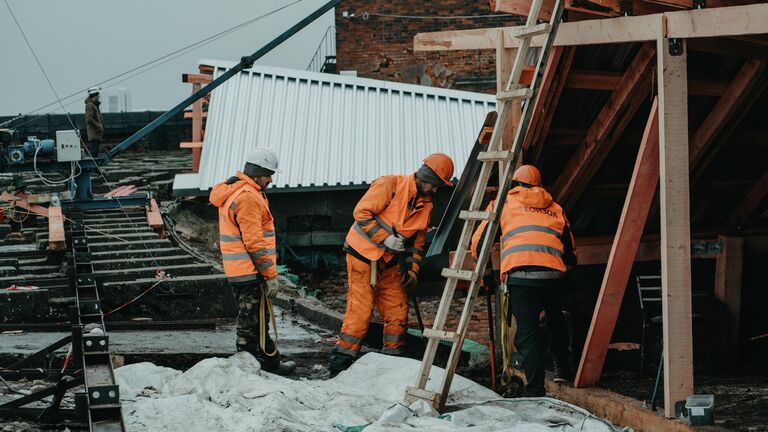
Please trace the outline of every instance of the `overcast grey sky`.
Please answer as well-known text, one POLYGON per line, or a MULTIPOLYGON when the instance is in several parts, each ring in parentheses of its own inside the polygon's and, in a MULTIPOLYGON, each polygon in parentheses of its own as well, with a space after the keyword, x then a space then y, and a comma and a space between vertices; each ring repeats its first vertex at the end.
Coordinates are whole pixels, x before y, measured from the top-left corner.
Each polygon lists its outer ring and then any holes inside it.
MULTIPOLYGON (((63 97, 190 44, 291 3, 297 0, 129 0, 7 0, 59 95, 63 97)), ((252 53, 323 4, 326 0, 301 0, 300 2, 224 37, 115 86, 126 88, 131 94, 133 110, 153 109, 168 110, 191 92, 191 85, 181 83, 181 73, 196 73, 198 60, 203 58, 233 60, 252 53)), ((0 115, 13 115, 28 112, 56 100, 4 3, 0 3, 0 115)), ((290 68, 305 69, 327 28, 333 24, 333 10, 329 12, 264 57, 257 63, 290 68)), ((81 112, 86 94, 82 92, 67 109, 71 112, 81 112)))

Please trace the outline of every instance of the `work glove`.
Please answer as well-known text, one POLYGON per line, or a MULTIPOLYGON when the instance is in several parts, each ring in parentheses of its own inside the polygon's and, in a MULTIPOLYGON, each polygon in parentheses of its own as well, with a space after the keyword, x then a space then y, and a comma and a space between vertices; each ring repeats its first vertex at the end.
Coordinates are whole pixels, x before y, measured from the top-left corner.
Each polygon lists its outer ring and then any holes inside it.
POLYGON ((412 292, 416 287, 418 283, 417 276, 416 272, 412 270, 408 270, 402 277, 402 284, 407 294, 408 293, 412 292))
POLYGON ((405 250, 404 243, 404 239, 396 235, 389 235, 383 242, 385 246, 389 249, 394 251, 401 252, 405 250))
POLYGON ((266 297, 271 300, 275 298, 280 289, 280 285, 277 277, 272 279, 266 280, 265 284, 266 286, 266 297))

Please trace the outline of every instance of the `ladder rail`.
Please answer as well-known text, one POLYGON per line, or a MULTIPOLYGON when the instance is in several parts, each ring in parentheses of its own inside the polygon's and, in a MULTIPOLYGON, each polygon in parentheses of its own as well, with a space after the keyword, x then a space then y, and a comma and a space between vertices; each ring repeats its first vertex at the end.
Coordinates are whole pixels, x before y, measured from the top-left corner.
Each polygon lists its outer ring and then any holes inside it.
MULTIPOLYGON (((478 275, 487 265, 489 254, 499 227, 499 214, 511 185, 511 172, 519 157, 521 144, 531 116, 531 102, 538 94, 543 68, 543 62, 547 61, 554 39, 554 34, 562 14, 561 0, 557 0, 547 36, 547 40, 538 57, 534 78, 531 98, 526 100, 510 153, 511 158, 506 162, 499 161, 499 172, 504 182, 497 192, 493 212, 495 217, 491 218, 486 228, 486 235, 481 247, 475 267, 475 271, 478 275)), ((458 325, 456 342, 453 344, 447 366, 441 382, 440 389, 432 403, 442 409, 447 398, 466 334, 479 287, 481 278, 477 277, 471 283, 458 325)), ((516 53, 509 79, 505 87, 506 91, 518 89, 521 75, 530 47, 532 36, 527 35, 520 37, 521 43, 516 53)), ((443 331, 458 282, 458 278, 452 277, 447 279, 442 298, 433 323, 433 330, 443 331)), ((483 161, 469 206, 469 211, 480 211, 485 192, 495 165, 493 161, 483 161)), ((510 120, 513 102, 502 99, 487 152, 501 151, 502 126, 510 120)), ((449 268, 453 270, 461 269, 475 228, 476 219, 469 219, 464 222, 456 252, 449 268)), ((429 338, 415 389, 424 391, 436 355, 438 338, 429 338)), ((537 26, 538 14, 543 0, 533 0, 526 27, 537 26)), ((503 46, 503 32, 498 35, 503 46)))
MULTIPOLYGON (((507 164, 503 174, 503 186, 498 189, 493 211, 496 215, 500 215, 512 183, 512 172, 520 155, 522 140, 527 129, 532 111, 533 101, 539 90, 543 73, 543 66, 547 62, 554 40, 555 33, 562 15, 561 0, 557 0, 551 20, 551 31, 547 37, 546 43, 542 48, 538 59, 534 77, 533 97, 525 103, 518 128, 513 142, 512 155, 512 160, 507 164)), ((441 404, 444 404, 447 399, 460 355, 460 349, 466 336, 471 315, 480 286, 481 278, 471 282, 458 327, 459 336, 451 351, 441 385, 441 404)), ((495 241, 499 226, 499 218, 488 223, 485 236, 479 252, 475 270, 479 274, 484 270, 490 257, 490 250, 495 241)), ((522 51, 517 51, 518 59, 522 51)), ((510 101, 504 104, 511 107, 510 101)), ((529 18, 528 26, 531 20, 532 14, 529 18)), ((530 42, 529 38, 522 42, 530 42)), ((494 166, 490 162, 488 166, 494 166)))

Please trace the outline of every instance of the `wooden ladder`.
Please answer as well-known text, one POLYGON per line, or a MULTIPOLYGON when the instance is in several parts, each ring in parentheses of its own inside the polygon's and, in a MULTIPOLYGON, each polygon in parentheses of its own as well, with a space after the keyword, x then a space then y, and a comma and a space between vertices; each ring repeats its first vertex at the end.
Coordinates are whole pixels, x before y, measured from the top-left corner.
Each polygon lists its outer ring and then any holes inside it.
MULTIPOLYGON (((499 225, 498 218, 512 183, 511 179, 532 112, 532 102, 537 95, 544 67, 547 61, 562 14, 562 0, 557 0, 549 23, 538 24, 537 20, 543 0, 533 0, 525 26, 507 32, 520 41, 516 53, 508 82, 505 88, 497 94, 498 114, 487 151, 480 152, 477 159, 482 165, 468 210, 461 211, 459 218, 465 221, 456 252, 450 267, 442 270, 442 276, 447 279, 443 294, 432 328, 424 330, 423 336, 429 338, 416 385, 407 387, 405 401, 409 404, 420 399, 428 401, 436 410, 443 412, 457 365, 480 284, 482 272, 486 267, 499 225), (446 369, 438 393, 425 389, 440 341, 452 342, 452 346, 446 369), (468 281, 470 285, 456 332, 444 329, 457 284, 459 280, 468 281), (477 221, 489 221, 474 270, 463 270, 462 267, 477 221), (532 38, 538 35, 545 35, 545 42, 539 52, 534 76, 530 87, 523 87, 520 82, 525 62, 528 57, 532 38), (516 130, 511 150, 502 150, 502 127, 510 120, 513 100, 524 102, 520 122, 516 130), (501 173, 493 211, 483 211, 481 207, 494 165, 498 161, 501 173)), ((504 32, 499 31, 499 45, 503 47, 504 32)))

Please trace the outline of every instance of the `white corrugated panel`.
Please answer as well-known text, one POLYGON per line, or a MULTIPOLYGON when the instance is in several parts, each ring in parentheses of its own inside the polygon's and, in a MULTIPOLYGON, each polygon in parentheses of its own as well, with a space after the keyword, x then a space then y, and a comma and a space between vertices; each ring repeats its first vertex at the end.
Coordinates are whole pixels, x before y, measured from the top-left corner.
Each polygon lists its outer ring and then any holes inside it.
MULTIPOLYGON (((273 177, 274 187, 313 187, 367 184, 381 175, 409 173, 416 170, 425 156, 434 152, 444 152, 454 159, 456 166, 455 176, 459 176, 487 113, 495 108, 495 98, 490 95, 360 78, 255 65, 252 69, 240 73, 215 90, 211 96, 198 181, 199 189, 205 191, 242 169, 246 154, 257 145, 272 148, 279 156, 281 172, 273 177)), ((216 67, 213 75, 218 76, 234 63, 205 60, 200 63, 216 67)))

